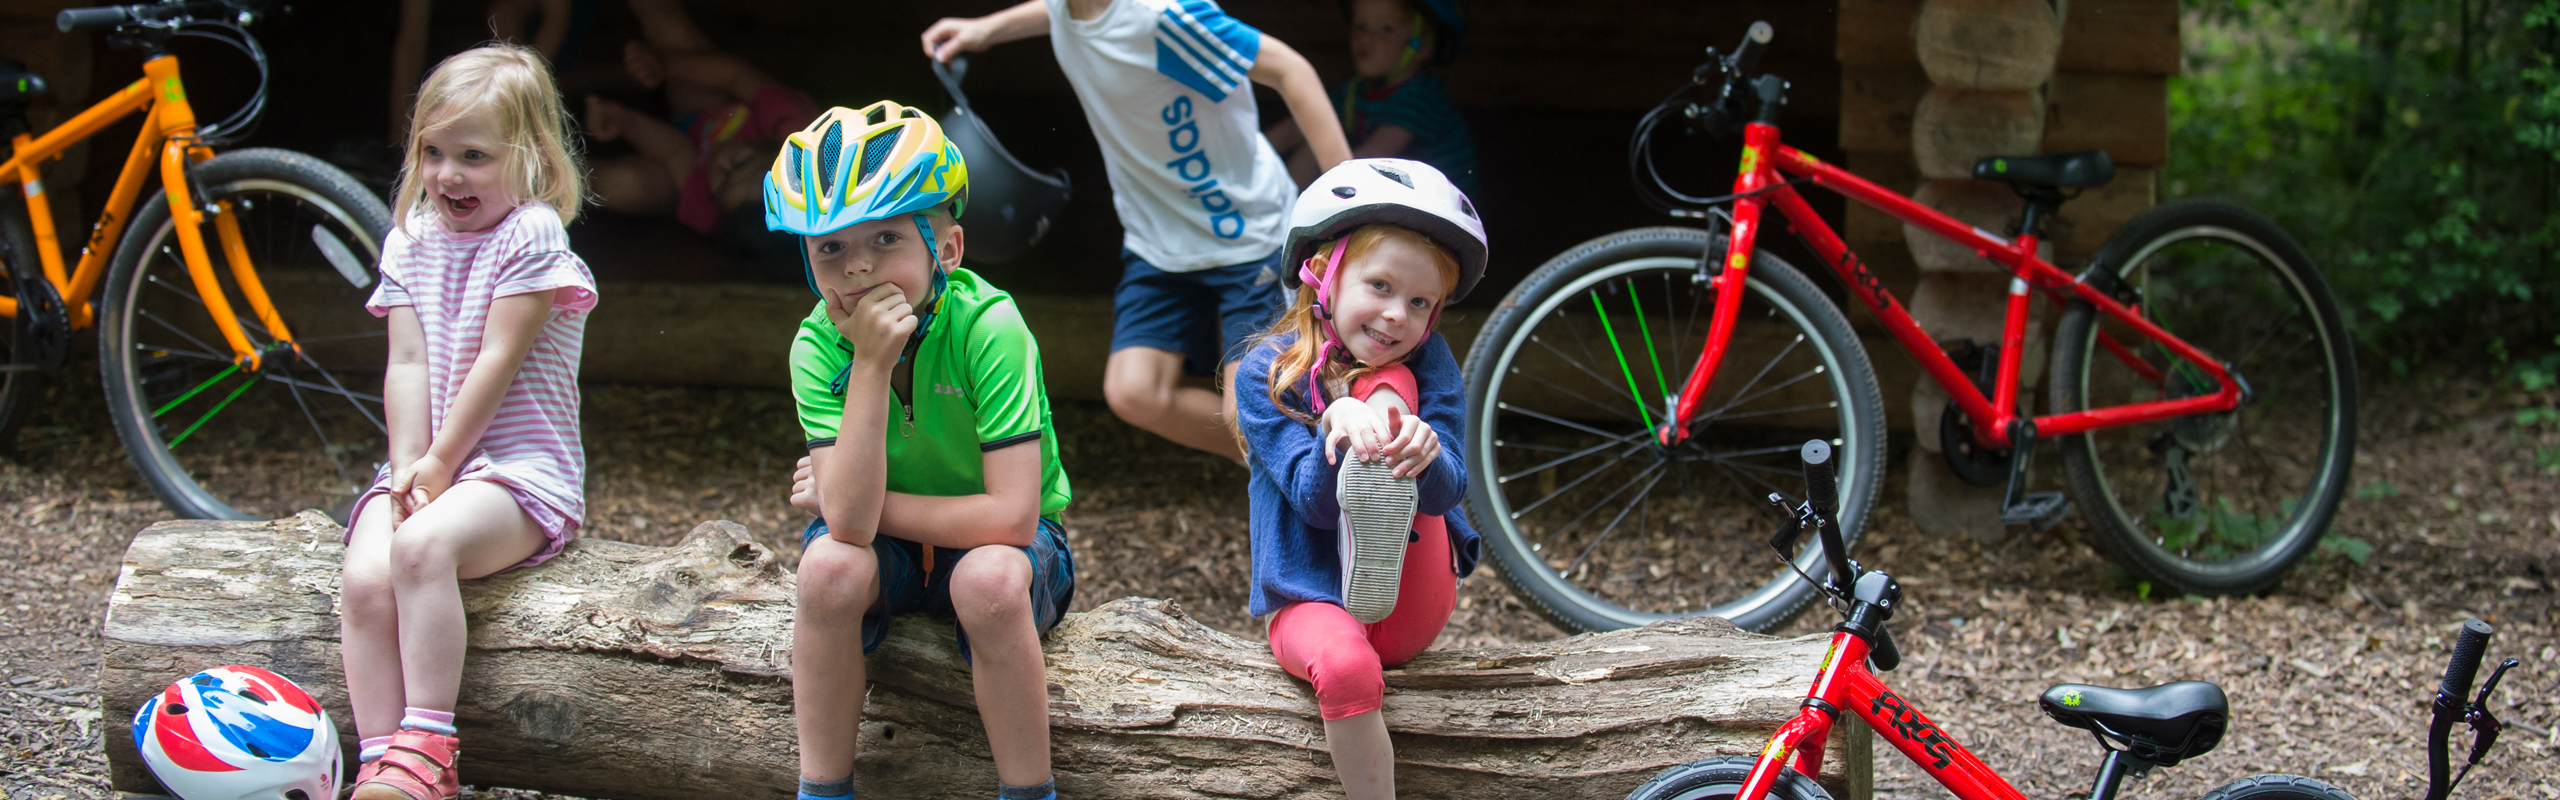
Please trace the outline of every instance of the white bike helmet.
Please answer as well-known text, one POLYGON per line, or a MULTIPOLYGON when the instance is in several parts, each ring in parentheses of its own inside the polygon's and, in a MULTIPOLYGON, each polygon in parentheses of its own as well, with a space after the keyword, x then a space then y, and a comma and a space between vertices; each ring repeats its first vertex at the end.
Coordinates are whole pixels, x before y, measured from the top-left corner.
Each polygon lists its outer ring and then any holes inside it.
POLYGON ((326 711, 305 691, 289 680, 257 667, 233 665, 208 669, 177 681, 141 706, 132 723, 133 736, 146 764, 165 787, 184 800, 335 800, 341 769, 338 732, 326 711))
POLYGON ((1323 242, 1338 239, 1367 224, 1391 224, 1421 233, 1456 256, 1460 268, 1458 281, 1443 304, 1461 301, 1484 274, 1488 251, 1484 227, 1469 199, 1440 170, 1419 161, 1389 158, 1348 159, 1317 178, 1297 199, 1290 212, 1289 260, 1301 269, 1282 271, 1287 286, 1293 288, 1311 279, 1320 282, 1330 277, 1304 264, 1323 242))

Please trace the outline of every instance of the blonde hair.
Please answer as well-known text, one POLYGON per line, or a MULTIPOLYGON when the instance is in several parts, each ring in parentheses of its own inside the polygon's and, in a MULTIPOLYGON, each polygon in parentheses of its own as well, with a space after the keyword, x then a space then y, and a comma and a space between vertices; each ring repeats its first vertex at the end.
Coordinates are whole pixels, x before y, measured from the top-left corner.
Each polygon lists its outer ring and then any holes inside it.
POLYGON ((516 44, 494 43, 464 51, 442 61, 421 85, 411 119, 400 177, 394 191, 394 219, 404 226, 412 209, 422 201, 433 179, 419 173, 423 133, 444 128, 468 114, 495 113, 503 150, 502 174, 520 202, 540 201, 555 209, 564 225, 574 220, 585 197, 585 178, 567 116, 545 59, 535 50, 516 44))
MULTIPOLYGON (((1252 347, 1271 346, 1281 350, 1272 362, 1269 377, 1269 401, 1286 415, 1312 425, 1316 418, 1281 401, 1284 394, 1293 390, 1303 394, 1309 369, 1320 368, 1319 383, 1351 382, 1381 366, 1335 361, 1317 366, 1316 362, 1325 339, 1321 321, 1315 315, 1316 286, 1302 283, 1285 313, 1267 330, 1253 338, 1252 347), (1295 335, 1295 339, 1284 346, 1277 344, 1282 336, 1295 335)), ((1354 231, 1345 243, 1328 241, 1315 250, 1312 258, 1321 270, 1337 243, 1346 248, 1344 265, 1357 263, 1381 244, 1392 239, 1422 246, 1431 255, 1443 288, 1455 287, 1461 270, 1454 254, 1417 231, 1388 224, 1369 224, 1354 231)), ((1340 295, 1338 286, 1335 293, 1336 304, 1340 295)), ((1325 277, 1338 281, 1339 275, 1325 277)))

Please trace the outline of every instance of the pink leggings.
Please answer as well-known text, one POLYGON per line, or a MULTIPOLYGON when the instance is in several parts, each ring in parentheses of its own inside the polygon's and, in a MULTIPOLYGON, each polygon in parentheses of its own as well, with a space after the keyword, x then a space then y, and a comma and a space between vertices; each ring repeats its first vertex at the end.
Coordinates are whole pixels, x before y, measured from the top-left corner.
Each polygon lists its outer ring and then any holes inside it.
MULTIPOLYGON (((1267 631, 1274 656, 1289 673, 1314 684, 1322 718, 1330 722, 1380 709, 1384 697, 1383 668, 1408 662, 1424 651, 1445 628, 1456 601, 1456 587, 1448 532, 1442 517, 1416 515, 1414 527, 1420 539, 1408 545, 1396 607, 1389 617, 1365 626, 1337 603, 1303 602, 1286 605, 1275 614, 1267 631)), ((1399 383, 1392 376, 1375 382, 1364 380, 1353 394, 1364 397, 1378 382, 1394 386, 1410 405, 1414 395, 1408 372, 1399 383)))

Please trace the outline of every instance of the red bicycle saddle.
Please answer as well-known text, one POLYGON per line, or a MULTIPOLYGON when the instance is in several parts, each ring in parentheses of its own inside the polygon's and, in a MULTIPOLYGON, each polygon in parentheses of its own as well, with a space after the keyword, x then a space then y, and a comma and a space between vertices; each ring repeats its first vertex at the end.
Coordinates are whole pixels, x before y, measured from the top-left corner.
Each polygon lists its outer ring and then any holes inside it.
POLYGON ((2221 741, 2228 722, 2228 704, 2224 691, 2215 684, 2198 681, 2181 681, 2142 689, 2122 689, 2076 684, 2055 685, 2040 697, 2040 707, 2050 717, 2066 726, 2088 730, 2131 751, 2134 756, 2163 767, 2210 752, 2221 741))

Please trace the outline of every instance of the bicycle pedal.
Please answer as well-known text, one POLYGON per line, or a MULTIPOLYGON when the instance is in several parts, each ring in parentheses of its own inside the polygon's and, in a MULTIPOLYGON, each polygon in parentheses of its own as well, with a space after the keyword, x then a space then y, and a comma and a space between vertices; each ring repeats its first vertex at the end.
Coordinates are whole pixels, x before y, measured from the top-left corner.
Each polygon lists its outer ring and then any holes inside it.
POLYGON ((2059 492, 2032 492, 2027 494, 2016 504, 2005 507, 2001 513, 2002 522, 2009 527, 2027 527, 2035 531, 2043 531, 2058 523, 2069 510, 2069 501, 2059 492))

